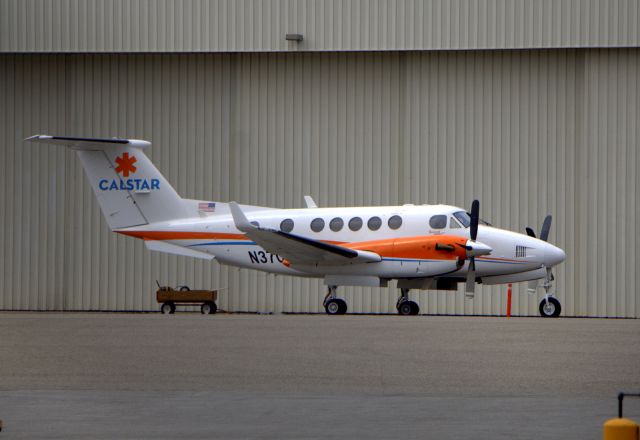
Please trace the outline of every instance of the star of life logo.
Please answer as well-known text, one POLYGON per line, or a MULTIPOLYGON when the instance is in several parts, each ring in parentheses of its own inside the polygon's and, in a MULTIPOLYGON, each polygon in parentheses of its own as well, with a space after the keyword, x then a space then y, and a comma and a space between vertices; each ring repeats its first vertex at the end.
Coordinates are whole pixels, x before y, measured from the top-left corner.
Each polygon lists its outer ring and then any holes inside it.
POLYGON ((118 179, 100 179, 98 183, 99 189, 103 191, 128 191, 147 192, 160 189, 160 183, 159 179, 153 179, 129 177, 131 175, 135 174, 137 170, 136 164, 137 158, 133 155, 131 155, 127 152, 125 152, 115 158, 116 165, 115 170, 121 177, 118 179))

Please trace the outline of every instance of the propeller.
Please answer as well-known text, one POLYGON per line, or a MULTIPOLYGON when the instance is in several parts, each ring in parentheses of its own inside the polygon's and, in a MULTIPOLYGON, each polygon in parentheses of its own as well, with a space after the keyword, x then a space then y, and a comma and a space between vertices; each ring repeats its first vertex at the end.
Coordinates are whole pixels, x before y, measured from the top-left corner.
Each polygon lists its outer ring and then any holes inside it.
POLYGON ((546 242, 548 241, 548 238, 552 221, 552 217, 551 215, 547 215, 544 220, 543 223, 540 235, 540 239, 546 242))
MULTIPOLYGON (((552 215, 548 215, 544 218, 541 230, 539 239, 543 241, 547 242, 549 235, 552 222, 552 215)), ((554 277, 552 272, 550 268, 545 267, 546 273, 544 280, 543 286, 550 286, 551 281, 553 281, 554 277)), ((528 284, 528 290, 535 292, 539 284, 539 280, 531 280, 528 284)), ((527 226, 525 229, 528 236, 536 238, 535 232, 532 228, 527 226)))
MULTIPOLYGON (((547 242, 549 234, 552 221, 552 215, 547 215, 544 220, 542 226, 540 237, 541 240, 547 242)), ((527 226, 525 229, 528 236, 536 238, 535 232, 531 227, 527 226)))
MULTIPOLYGON (((479 212, 479 202, 477 199, 472 202, 470 215, 471 219, 470 228, 470 241, 475 244, 478 232, 479 212)), ((465 292, 468 297, 473 297, 475 293, 475 255, 471 254, 470 258, 469 267, 467 273, 465 292)), ((468 250, 473 250, 473 244, 467 247, 468 250)))

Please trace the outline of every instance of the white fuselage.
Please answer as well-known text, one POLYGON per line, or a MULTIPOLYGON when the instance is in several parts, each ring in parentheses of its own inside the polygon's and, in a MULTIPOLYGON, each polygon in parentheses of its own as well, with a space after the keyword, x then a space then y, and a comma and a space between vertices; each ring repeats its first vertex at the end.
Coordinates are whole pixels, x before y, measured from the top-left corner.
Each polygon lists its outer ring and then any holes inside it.
MULTIPOLYGON (((465 278, 469 262, 460 267, 450 260, 421 259, 401 256, 383 257, 382 261, 362 264, 304 266, 290 267, 280 256, 269 253, 242 234, 235 226, 227 204, 218 203, 215 213, 192 218, 131 228, 119 232, 138 235, 151 231, 161 233, 160 239, 172 244, 210 254, 223 264, 281 274, 312 277, 336 275, 374 276, 384 279, 437 277, 465 278)), ((280 230, 284 220, 291 220, 294 227, 286 232, 324 242, 342 245, 395 238, 442 235, 469 237, 469 229, 453 215, 466 211, 457 207, 442 205, 311 208, 303 209, 277 209, 243 206, 249 221, 258 223, 260 227, 280 230), (313 224, 324 223, 324 227, 312 229, 313 224), (361 228, 349 226, 358 223, 357 218, 361 220, 361 228), (398 216, 402 222, 398 226, 398 216)), ((492 254, 476 257, 476 277, 483 277, 515 274, 552 266, 565 260, 564 252, 551 244, 529 236, 480 224, 477 240, 491 247, 492 254)))

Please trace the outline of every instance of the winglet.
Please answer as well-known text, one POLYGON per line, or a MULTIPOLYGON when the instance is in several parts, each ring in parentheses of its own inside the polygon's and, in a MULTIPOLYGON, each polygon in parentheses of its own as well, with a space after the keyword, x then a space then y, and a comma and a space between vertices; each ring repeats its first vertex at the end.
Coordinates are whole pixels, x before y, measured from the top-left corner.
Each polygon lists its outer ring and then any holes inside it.
POLYGON ((255 226, 250 223, 244 213, 236 202, 234 201, 229 203, 229 207, 234 221, 234 223, 237 229, 243 232, 247 232, 255 229, 255 226))
POLYGON ((319 207, 317 205, 311 196, 305 194, 304 199, 306 206, 306 208, 315 208, 319 207))

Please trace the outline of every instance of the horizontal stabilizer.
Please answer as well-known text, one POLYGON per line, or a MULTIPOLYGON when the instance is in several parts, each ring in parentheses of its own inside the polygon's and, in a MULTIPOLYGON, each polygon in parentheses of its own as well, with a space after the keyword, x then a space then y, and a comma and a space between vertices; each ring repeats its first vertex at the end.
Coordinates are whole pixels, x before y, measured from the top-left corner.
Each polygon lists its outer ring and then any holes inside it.
POLYGON ((60 145, 66 146, 73 149, 82 150, 100 150, 111 147, 120 147, 127 146, 141 148, 146 148, 151 146, 150 142, 144 140, 132 139, 108 138, 92 138, 70 137, 43 135, 35 135, 25 139, 25 141, 42 143, 60 145))
POLYGON ((176 245, 162 241, 154 240, 145 240, 145 245, 149 250, 178 255, 191 257, 208 260, 212 260, 215 256, 207 253, 192 249, 176 245))

